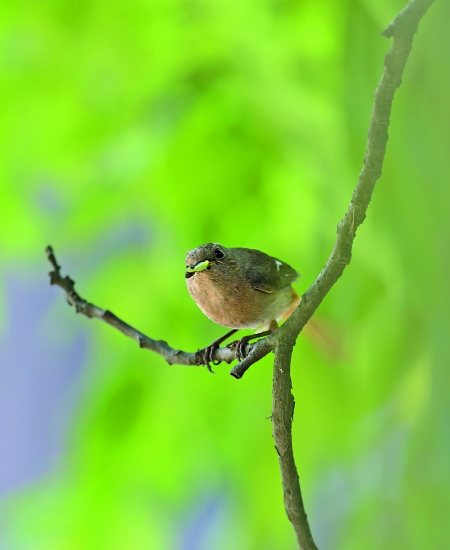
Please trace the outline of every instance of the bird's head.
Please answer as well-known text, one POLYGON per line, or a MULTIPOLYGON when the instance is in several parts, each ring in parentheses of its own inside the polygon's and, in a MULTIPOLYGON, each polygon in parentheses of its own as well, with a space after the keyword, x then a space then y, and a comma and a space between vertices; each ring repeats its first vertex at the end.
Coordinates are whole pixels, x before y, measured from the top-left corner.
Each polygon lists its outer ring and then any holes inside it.
POLYGON ((219 266, 225 264, 229 255, 229 250, 223 246, 217 243, 208 243, 188 252, 186 256, 186 272, 185 274, 186 278, 190 278, 197 273, 209 270, 214 266, 219 266))

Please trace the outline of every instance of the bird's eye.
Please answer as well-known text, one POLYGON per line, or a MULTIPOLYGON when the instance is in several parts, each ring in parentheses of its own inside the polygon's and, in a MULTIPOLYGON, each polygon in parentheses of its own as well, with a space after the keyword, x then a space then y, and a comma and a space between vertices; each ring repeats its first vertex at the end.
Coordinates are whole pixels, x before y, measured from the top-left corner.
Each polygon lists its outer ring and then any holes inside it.
POLYGON ((217 248, 214 253, 215 253, 216 258, 220 258, 219 259, 224 257, 224 255, 223 251, 219 248, 217 248))

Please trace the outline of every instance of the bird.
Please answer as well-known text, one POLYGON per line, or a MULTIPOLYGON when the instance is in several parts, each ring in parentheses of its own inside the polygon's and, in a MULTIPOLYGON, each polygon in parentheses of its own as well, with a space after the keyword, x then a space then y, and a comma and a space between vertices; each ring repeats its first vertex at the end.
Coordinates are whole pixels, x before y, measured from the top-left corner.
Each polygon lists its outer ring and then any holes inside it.
POLYGON ((210 362, 215 363, 212 356, 220 344, 240 329, 255 329, 260 328, 261 332, 241 338, 236 344, 238 359, 245 357, 245 346, 251 339, 266 336, 278 328, 278 321, 284 321, 293 313, 301 299, 291 285, 300 277, 299 273, 288 264, 259 250, 244 248, 228 248, 218 243, 207 243, 189 251, 186 256, 186 269, 185 274, 188 291, 203 313, 214 322, 232 330, 205 348, 203 357, 205 365, 211 370, 210 362))

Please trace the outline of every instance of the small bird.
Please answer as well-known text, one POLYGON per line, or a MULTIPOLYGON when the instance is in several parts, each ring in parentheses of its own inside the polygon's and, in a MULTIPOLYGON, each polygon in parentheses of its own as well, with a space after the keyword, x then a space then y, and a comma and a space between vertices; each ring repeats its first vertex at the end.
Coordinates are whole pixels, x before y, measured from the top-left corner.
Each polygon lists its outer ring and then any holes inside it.
POLYGON ((262 332, 242 338, 236 345, 239 358, 244 358, 244 349, 249 340, 270 334, 278 327, 277 321, 287 319, 299 304, 300 298, 291 285, 300 275, 289 265, 258 250, 243 248, 227 248, 217 243, 207 243, 188 252, 186 256, 186 275, 188 291, 204 314, 216 323, 232 329, 229 333, 220 338, 204 349, 205 364, 211 371, 209 363, 214 362, 213 354, 220 344, 239 329, 255 329, 260 327, 262 332))

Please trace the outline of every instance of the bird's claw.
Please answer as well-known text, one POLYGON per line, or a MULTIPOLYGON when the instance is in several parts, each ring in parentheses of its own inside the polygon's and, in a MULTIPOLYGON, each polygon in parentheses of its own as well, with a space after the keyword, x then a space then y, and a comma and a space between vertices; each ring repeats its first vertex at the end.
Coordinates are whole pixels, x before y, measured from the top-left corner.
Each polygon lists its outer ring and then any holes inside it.
POLYGON ((271 333, 271 331, 265 331, 260 333, 245 336, 238 340, 231 343, 226 347, 234 347, 236 351, 237 360, 240 362, 248 356, 245 350, 248 343, 253 340, 260 338, 265 337, 271 333))
POLYGON ((203 363, 211 373, 215 373, 214 372, 211 367, 210 362, 214 365, 219 365, 221 361, 217 361, 213 359, 215 351, 219 348, 219 344, 214 343, 200 351, 199 349, 199 352, 203 352, 202 357, 203 359, 203 363))
POLYGON ((254 336, 255 335, 251 335, 249 336, 245 336, 238 340, 232 342, 226 347, 230 348, 234 348, 236 352, 236 358, 239 362, 243 360, 247 355, 245 351, 245 349, 248 343, 254 336))
POLYGON ((237 358, 239 362, 243 360, 247 355, 245 351, 245 349, 248 343, 251 339, 251 337, 247 336, 245 336, 242 338, 237 342, 236 349, 237 358))
POLYGON ((205 365, 210 373, 214 374, 214 371, 212 369, 210 364, 205 359, 205 365))
POLYGON ((203 363, 208 369, 212 374, 213 372, 210 365, 211 362, 214 365, 218 365, 222 362, 219 359, 218 361, 214 360, 214 354, 217 349, 220 349, 220 344, 225 340, 231 335, 236 332, 236 329, 232 329, 232 330, 222 337, 213 342, 208 346, 202 350, 199 350, 199 354, 202 352, 203 363))

